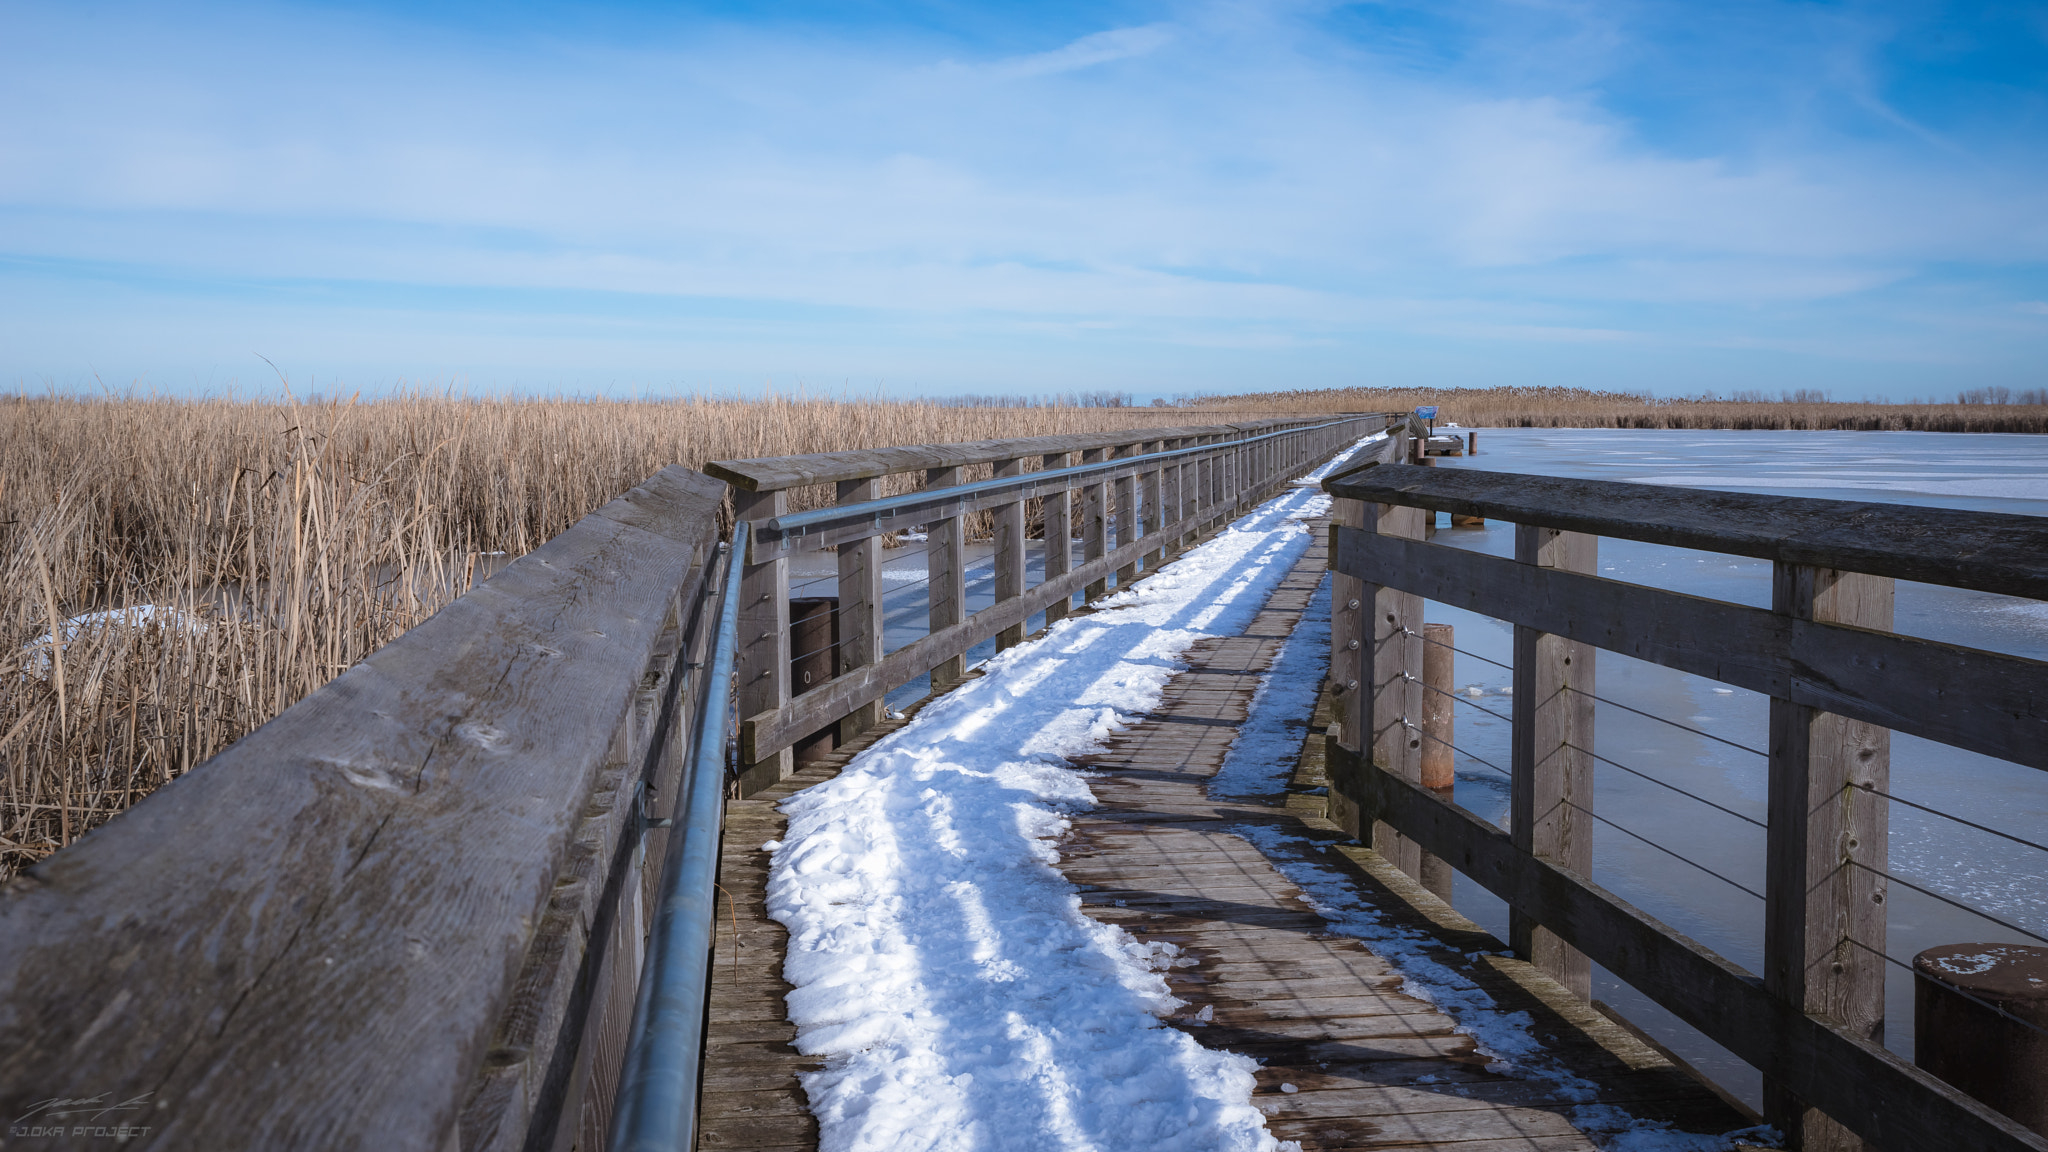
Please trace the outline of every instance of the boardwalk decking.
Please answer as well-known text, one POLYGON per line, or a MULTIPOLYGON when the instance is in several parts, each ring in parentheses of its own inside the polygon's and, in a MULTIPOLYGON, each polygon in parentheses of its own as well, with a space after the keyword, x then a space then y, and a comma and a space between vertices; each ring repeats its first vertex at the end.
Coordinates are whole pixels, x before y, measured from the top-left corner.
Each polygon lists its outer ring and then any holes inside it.
MULTIPOLYGON (((1370 852, 1344 845, 1342 831, 1322 816, 1320 736, 1312 737, 1286 789, 1262 800, 1214 801, 1204 794, 1265 671, 1296 624, 1327 565, 1320 530, 1313 546, 1242 634, 1200 642, 1151 717, 1117 735, 1106 752, 1089 760, 1099 809, 1076 818, 1060 867, 1082 890, 1086 912, 1146 939, 1172 942, 1199 963, 1170 971, 1169 984, 1188 1005, 1172 1022, 1206 1045, 1261 1059, 1256 1099, 1276 1136, 1309 1150, 1435 1148, 1469 1151, 1592 1149, 1568 1114, 1587 1103, 1610 1103, 1696 1132, 1726 1132, 1752 1123, 1652 1049, 1520 961, 1500 956, 1505 947, 1370 852), (1400 989, 1400 975, 1355 939, 1334 933, 1268 857, 1231 829, 1259 824, 1296 838, 1299 857, 1340 872, 1387 921, 1429 934, 1443 946, 1434 955, 1485 990, 1502 1010, 1527 1012, 1554 1063, 1596 1086, 1591 1100, 1557 1081, 1494 1074, 1449 1017, 1400 989)), ((764 915, 765 842, 783 834, 775 802, 836 772, 858 745, 762 795, 730 806, 720 884, 732 902, 714 972, 701 1142, 703 1148, 813 1148, 817 1137, 795 1073, 811 1065, 790 1048, 779 973, 785 933, 764 915)))

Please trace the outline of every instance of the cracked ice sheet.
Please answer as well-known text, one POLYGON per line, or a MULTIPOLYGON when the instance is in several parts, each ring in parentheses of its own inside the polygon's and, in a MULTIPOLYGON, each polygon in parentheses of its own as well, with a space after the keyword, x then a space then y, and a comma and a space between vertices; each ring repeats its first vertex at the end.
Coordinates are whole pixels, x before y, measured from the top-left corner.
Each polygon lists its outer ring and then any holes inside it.
POLYGON ((1203 637, 1240 631, 1310 543, 1303 521, 1328 507, 1320 491, 1300 487, 1273 499, 1217 537, 1100 604, 1100 612, 1059 622, 1042 638, 994 657, 984 675, 927 706, 917 719, 859 756, 837 777, 786 800, 787 839, 771 844, 768 913, 791 930, 784 970, 799 1052, 824 1059, 824 1069, 802 1075, 825 1152, 912 1152, 916 1150, 1280 1150, 1251 1101, 1254 1061, 1205 1049, 1158 1019, 1178 1006, 1159 971, 1175 962, 1171 945, 1147 945, 1082 913, 1076 889, 1053 867, 1069 815, 1094 804, 1083 773, 1065 766, 1068 758, 1102 749, 1110 733, 1154 707, 1188 646, 1203 637))
POLYGON ((1544 1084, 1570 1105, 1559 1113, 1607 1152, 1725 1152, 1740 1143, 1777 1145, 1777 1132, 1767 1127, 1748 1128, 1721 1134, 1694 1134, 1676 1130, 1667 1122, 1641 1119, 1616 1106, 1596 1102, 1599 1086, 1559 1065, 1532 1034, 1528 1012, 1502 1010, 1491 996, 1465 975, 1436 957, 1444 945, 1421 932, 1387 923, 1382 914, 1361 900, 1352 881, 1333 869, 1303 857, 1321 845, 1274 828, 1241 825, 1232 831, 1258 848, 1301 891, 1304 902, 1336 932, 1354 937, 1401 973, 1403 991, 1435 1006, 1454 1021, 1455 1031, 1470 1036, 1492 1072, 1544 1084))

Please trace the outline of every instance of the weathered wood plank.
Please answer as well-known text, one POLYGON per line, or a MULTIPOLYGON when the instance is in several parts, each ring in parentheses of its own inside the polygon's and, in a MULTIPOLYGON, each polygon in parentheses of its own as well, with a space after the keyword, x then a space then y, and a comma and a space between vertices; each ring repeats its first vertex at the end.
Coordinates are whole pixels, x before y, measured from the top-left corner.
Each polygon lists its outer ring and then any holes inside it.
MULTIPOLYGON (((1795 1007, 1826 1018, 1875 1043, 1882 1043, 1885 1002, 1887 803, 1880 797, 1889 791, 1889 731, 1781 698, 1772 698, 1770 712, 1766 906, 1764 980, 1766 988, 1795 1007)), ((1894 624, 1892 579, 1782 563, 1775 566, 1773 609, 1795 620, 1840 623, 1887 632, 1894 624)), ((1857 1152, 1867 1146, 1863 1140, 1774 1083, 1766 1086, 1766 1114, 1807 1152, 1857 1152)))
POLYGON ((11 884, 0 898, 0 1112, 21 1116, 34 1100, 102 1091, 152 1102, 140 1147, 446 1149, 587 814, 616 804, 602 773, 680 584, 711 539, 723 485, 670 468, 524 557, 230 748, 11 884))
POLYGON ((1762 981, 1584 878, 1518 851, 1507 833, 1414 785, 1364 763, 1340 745, 1330 744, 1333 787, 1349 787, 1364 812, 1392 824, 1505 900, 1524 910, 1573 946, 1799 1096, 1882 1147, 2048 1151, 2048 1142, 1947 1086, 1847 1028, 1798 1011, 1764 989, 1762 981))
POLYGON ((1335 567, 1366 580, 1386 583, 1432 599, 1690 673, 2036 768, 2048 769, 2048 662, 1845 625, 1796 619, 1769 611, 1593 576, 1535 567, 1440 545, 1357 534, 1339 527, 1335 567))
MULTIPOLYGON (((1592 645, 1524 626, 1516 626, 1513 641, 1514 696, 1511 741, 1511 834, 1517 847, 1583 876, 1592 873, 1594 781, 1595 660, 1592 645)), ((1561 942, 1534 918, 1511 908, 1510 946, 1583 999, 1591 999, 1591 967, 1585 956, 1561 942)), ((1597 570, 1598 537, 1519 524, 1516 529, 1516 562, 1540 568, 1590 574, 1597 570)))
MULTIPOLYGON (((738 645, 735 663, 735 691, 741 716, 785 707, 791 699, 788 557, 782 551, 756 558, 736 541, 735 549, 746 563, 742 577, 738 645)), ((794 770, 793 754, 787 744, 747 758, 740 766, 740 795, 750 795, 789 776, 794 770)), ((746 522, 778 516, 787 510, 787 492, 779 491, 754 493, 733 492, 736 520, 746 522)))
POLYGON ((1327 490, 1349 498, 1396 503, 1558 529, 1974 589, 2048 600, 2048 518, 1895 504, 1721 492, 1665 486, 1454 469, 1426 469, 1394 466, 1331 481, 1327 490))

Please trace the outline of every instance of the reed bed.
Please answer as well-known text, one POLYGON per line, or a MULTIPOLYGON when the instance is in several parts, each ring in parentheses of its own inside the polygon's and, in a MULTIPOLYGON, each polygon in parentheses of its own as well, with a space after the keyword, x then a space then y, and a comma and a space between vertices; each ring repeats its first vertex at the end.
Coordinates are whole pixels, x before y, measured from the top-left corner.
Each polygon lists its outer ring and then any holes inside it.
POLYGON ((274 716, 463 592, 494 566, 528 551, 662 466, 855 448, 1253 419, 1264 413, 1231 405, 1188 410, 1060 404, 997 408, 918 402, 805 400, 636 402, 408 397, 376 402, 261 403, 156 399, 0 398, 0 882, 57 850, 274 716))
POLYGON ((1656 398, 1638 394, 1562 388, 1500 387, 1438 390, 1351 388, 1204 397, 1183 402, 1194 408, 1252 408, 1279 413, 1331 411, 1408 411, 1420 405, 1439 405, 1440 418, 1473 427, 1604 427, 1617 428, 2005 432, 2048 433, 2048 388, 2014 392, 2002 388, 1963 392, 1956 403, 1834 402, 1813 391, 1788 392, 1773 400, 1753 391, 1728 397, 1656 398))

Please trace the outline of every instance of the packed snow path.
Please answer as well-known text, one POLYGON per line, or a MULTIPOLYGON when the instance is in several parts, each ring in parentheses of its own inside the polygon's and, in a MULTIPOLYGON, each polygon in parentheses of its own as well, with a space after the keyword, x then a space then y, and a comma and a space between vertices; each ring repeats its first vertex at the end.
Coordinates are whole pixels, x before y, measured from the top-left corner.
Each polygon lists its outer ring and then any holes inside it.
POLYGON ((1668 1130, 1664 1121, 1720 1132, 1743 1123, 1662 1060, 1586 1010, 1560 1015, 1528 990, 1544 983, 1524 966, 1475 953, 1498 945, 1454 922, 1455 943, 1427 921, 1367 907, 1397 902, 1329 843, 1337 839, 1293 771, 1313 701, 1311 677, 1265 676, 1320 580, 1323 554, 1305 521, 1322 510, 1321 496, 1302 489, 1275 500, 1176 564, 990 664, 985 675, 882 734, 839 771, 814 769, 785 784, 786 834, 766 797, 733 805, 721 882, 733 899, 734 928, 720 937, 704 1107, 705 1147, 868 1149, 1181 1149, 1380 1147, 1420 1142, 1470 1148, 1592 1148, 1584 1131, 1617 1148, 1726 1148, 1668 1130), (1203 792, 1258 697, 1249 749, 1294 745, 1283 765, 1231 765, 1230 793, 1264 793, 1271 803, 1210 800, 1203 792), (773 973, 782 941, 762 910, 789 927, 783 984, 773 973), (1398 969, 1349 937, 1363 934, 1405 961, 1398 969), (1452 1002, 1449 1016, 1426 1001, 1432 986, 1452 1002), (1575 1059, 1542 1052, 1566 1039, 1575 1059))

